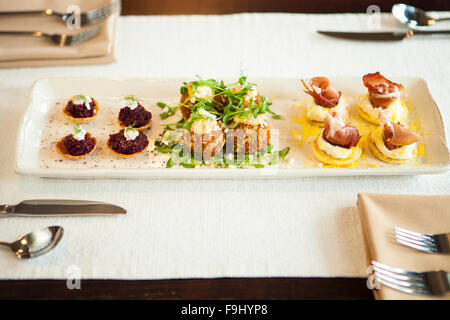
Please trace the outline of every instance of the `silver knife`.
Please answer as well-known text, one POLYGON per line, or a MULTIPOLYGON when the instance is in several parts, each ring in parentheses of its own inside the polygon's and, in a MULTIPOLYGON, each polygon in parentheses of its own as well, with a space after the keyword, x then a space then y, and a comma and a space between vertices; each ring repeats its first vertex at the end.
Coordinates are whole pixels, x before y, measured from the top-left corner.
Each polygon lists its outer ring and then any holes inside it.
POLYGON ((388 40, 392 41, 397 40, 402 40, 406 38, 410 38, 416 35, 429 35, 433 36, 438 35, 450 35, 450 30, 441 30, 427 31, 411 30, 407 32, 403 31, 395 32, 351 32, 329 31, 317 31, 318 33, 329 36, 333 37, 349 39, 354 40, 388 40))
POLYGON ((106 203, 93 201, 73 200, 27 200, 15 205, 0 205, 0 217, 9 216, 62 216, 85 215, 103 215, 126 214, 126 210, 118 206, 106 203))

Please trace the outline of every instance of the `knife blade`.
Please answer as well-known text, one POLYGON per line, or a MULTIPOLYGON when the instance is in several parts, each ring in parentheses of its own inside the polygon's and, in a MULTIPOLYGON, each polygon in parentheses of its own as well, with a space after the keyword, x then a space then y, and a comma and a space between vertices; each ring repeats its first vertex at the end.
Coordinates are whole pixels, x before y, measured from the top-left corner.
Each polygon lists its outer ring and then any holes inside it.
POLYGON ((118 206, 102 202, 78 200, 50 200, 25 200, 16 205, 0 205, 0 217, 7 216, 62 216, 85 215, 105 215, 126 214, 126 210, 118 206))
POLYGON ((396 31, 388 32, 352 32, 330 31, 326 31, 318 30, 317 32, 321 34, 333 37, 348 39, 353 40, 361 40, 390 41, 397 41, 402 40, 406 38, 410 38, 416 35, 441 35, 450 34, 450 30, 438 30, 428 31, 410 30, 406 32, 404 31, 394 32, 396 31))

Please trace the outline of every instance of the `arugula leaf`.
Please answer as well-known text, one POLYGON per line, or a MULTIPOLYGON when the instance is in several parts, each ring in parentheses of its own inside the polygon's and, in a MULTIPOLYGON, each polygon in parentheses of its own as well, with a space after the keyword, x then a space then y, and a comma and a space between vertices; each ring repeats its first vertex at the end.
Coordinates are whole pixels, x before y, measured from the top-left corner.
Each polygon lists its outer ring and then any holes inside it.
POLYGON ((165 143, 164 141, 158 140, 154 142, 155 146, 155 150, 156 150, 161 153, 166 154, 172 152, 173 146, 165 143))
POLYGON ((162 102, 158 102, 157 105, 159 108, 163 109, 167 108, 167 111, 160 114, 161 119, 163 120, 175 115, 176 111, 178 110, 179 106, 171 107, 166 104, 162 102))

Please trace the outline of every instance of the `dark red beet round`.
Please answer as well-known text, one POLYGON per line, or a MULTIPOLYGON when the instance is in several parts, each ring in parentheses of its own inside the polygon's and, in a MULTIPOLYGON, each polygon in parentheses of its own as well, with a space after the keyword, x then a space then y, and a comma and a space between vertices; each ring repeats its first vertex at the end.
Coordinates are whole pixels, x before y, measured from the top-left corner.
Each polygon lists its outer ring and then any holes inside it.
POLYGON ((90 139, 86 136, 83 140, 79 141, 75 139, 74 139, 72 135, 69 135, 64 138, 64 144, 69 154, 73 156, 80 156, 89 153, 93 149, 95 145, 94 141, 90 139))
POLYGON ((128 107, 125 107, 120 110, 119 116, 119 120, 126 126, 134 125, 135 128, 138 128, 148 124, 152 116, 151 112, 147 111, 143 106, 139 104, 138 107, 133 110, 128 107))
POLYGON ((69 101, 66 107, 66 110, 72 117, 77 118, 85 118, 94 116, 94 109, 95 103, 93 99, 90 103, 91 107, 89 111, 84 104, 73 104, 72 101, 69 101))
POLYGON ((109 140, 109 146, 115 151, 122 154, 133 154, 139 152, 143 150, 147 147, 148 143, 148 139, 147 139, 146 135, 141 132, 139 134, 134 140, 127 140, 124 135, 124 128, 116 134, 111 134, 109 140))

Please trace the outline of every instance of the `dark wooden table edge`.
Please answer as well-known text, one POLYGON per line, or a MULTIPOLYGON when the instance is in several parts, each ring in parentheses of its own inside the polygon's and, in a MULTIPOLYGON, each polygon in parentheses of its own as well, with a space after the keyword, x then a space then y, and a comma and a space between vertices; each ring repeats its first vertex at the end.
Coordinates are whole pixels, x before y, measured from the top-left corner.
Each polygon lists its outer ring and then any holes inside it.
MULTIPOLYGON (((373 300, 373 292, 366 287, 366 279, 362 278, 293 278, 289 277, 283 278, 277 277, 273 278, 211 278, 148 280, 107 280, 93 279, 80 281, 80 289, 68 289, 68 280, 0 280, 0 300, 30 299, 43 299, 47 300, 60 299, 152 299, 165 300, 169 299, 204 300, 230 299, 243 300, 273 300, 327 299, 360 300, 373 300)), ((72 281, 71 286, 77 285, 72 281)))

